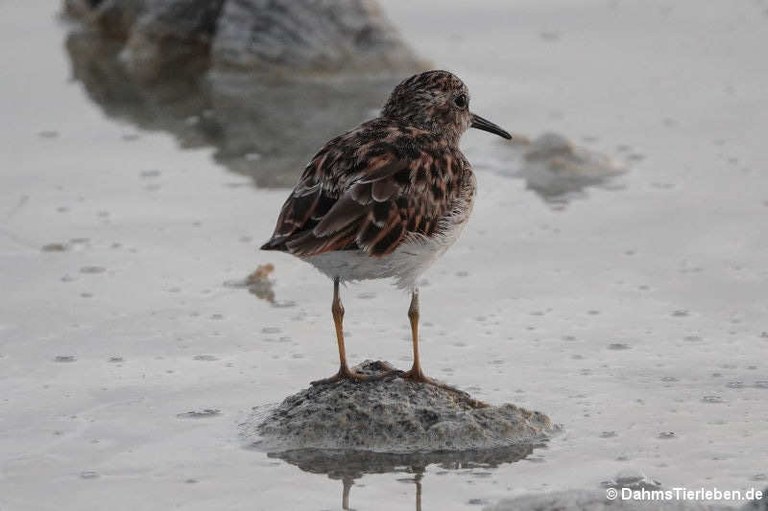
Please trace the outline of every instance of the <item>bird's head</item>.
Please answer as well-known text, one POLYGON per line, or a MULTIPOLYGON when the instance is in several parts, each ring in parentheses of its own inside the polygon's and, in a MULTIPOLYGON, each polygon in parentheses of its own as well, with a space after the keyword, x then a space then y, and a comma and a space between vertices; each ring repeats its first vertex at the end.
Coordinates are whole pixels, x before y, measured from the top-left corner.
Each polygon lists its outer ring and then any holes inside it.
POLYGON ((438 133, 456 142, 463 133, 471 127, 490 132, 507 139, 513 138, 509 133, 497 125, 471 112, 469 108, 470 98, 467 86, 457 77, 448 71, 436 70, 414 75, 397 85, 387 101, 382 111, 383 117, 399 121, 415 127, 438 133))

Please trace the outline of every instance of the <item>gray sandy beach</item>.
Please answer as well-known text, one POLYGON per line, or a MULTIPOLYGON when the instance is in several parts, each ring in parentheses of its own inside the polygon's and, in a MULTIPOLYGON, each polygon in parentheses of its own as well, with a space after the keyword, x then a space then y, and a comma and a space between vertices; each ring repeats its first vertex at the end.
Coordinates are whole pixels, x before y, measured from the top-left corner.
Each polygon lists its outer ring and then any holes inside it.
MULTIPOLYGON (((0 28, 0 113, 0 510, 309 510, 349 508, 371 510, 414 509, 517 509, 509 500, 572 490, 603 493, 622 474, 639 474, 654 486, 746 490, 768 487, 768 184, 768 2, 594 0, 435 2, 381 1, 386 14, 416 54, 462 77, 472 92, 472 110, 533 142, 525 148, 476 131, 465 135, 461 146, 475 167, 479 188, 472 219, 459 242, 425 275, 421 287, 422 359, 426 372, 492 404, 509 403, 546 414, 562 431, 544 444, 482 456, 365 457, 348 460, 344 471, 332 457, 267 455, 242 437, 242 424, 336 370, 338 360, 330 312, 331 284, 322 274, 292 256, 257 249, 270 236, 279 208, 316 144, 373 115, 391 85, 378 83, 354 100, 336 92, 295 93, 291 129, 299 133, 288 157, 278 150, 291 130, 259 126, 269 143, 248 145, 249 131, 237 131, 238 108, 221 88, 193 96, 194 101, 167 103, 99 79, 110 74, 61 14, 58 2, 4 2, 0 28), (567 156, 544 160, 557 136, 567 141, 567 156), (333 121, 301 114, 305 100, 333 121), (245 278, 267 263, 273 266, 247 284, 245 278), (210 111, 232 123, 205 124, 210 111)), ((412 360, 407 295, 380 280, 343 288, 350 363, 382 359, 406 370, 412 360)), ((271 91, 274 106, 285 100, 286 90, 271 91)), ((744 501, 699 503, 739 508, 744 501)))

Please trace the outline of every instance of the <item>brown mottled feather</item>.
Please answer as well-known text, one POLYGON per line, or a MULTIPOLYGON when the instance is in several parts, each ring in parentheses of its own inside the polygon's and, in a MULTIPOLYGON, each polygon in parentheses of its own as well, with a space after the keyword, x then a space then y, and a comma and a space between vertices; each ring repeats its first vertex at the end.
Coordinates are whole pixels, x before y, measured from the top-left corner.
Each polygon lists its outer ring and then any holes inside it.
POLYGON ((300 256, 314 256, 328 251, 358 249, 372 256, 381 256, 391 253, 410 235, 432 235, 440 219, 449 213, 462 190, 461 186, 445 186, 452 181, 462 181, 471 177, 471 168, 457 147, 435 133, 405 125, 389 119, 378 118, 332 140, 318 152, 306 168, 297 185, 283 207, 272 238, 261 248, 284 251, 300 256))

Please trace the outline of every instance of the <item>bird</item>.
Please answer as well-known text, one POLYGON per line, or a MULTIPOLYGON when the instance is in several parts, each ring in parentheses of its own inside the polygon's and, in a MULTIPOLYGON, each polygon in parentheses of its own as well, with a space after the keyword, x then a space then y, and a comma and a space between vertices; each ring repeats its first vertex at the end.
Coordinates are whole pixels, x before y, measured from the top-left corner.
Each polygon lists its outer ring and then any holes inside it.
POLYGON ((347 362, 343 328, 344 309, 340 295, 340 284, 373 279, 394 279, 396 286, 411 293, 408 314, 411 330, 413 361, 410 371, 397 371, 403 379, 443 386, 424 374, 419 355, 419 276, 454 243, 469 219, 476 190, 476 179, 471 165, 459 148, 459 139, 471 127, 511 140, 511 135, 499 126, 469 111, 470 95, 467 87, 453 72, 432 70, 410 76, 397 85, 387 99, 379 116, 330 140, 312 157, 280 211, 273 234, 260 249, 285 252, 313 265, 333 281, 332 313, 340 361, 339 369, 333 376, 311 383, 315 385, 343 380, 364 381, 374 378, 351 369, 347 362))

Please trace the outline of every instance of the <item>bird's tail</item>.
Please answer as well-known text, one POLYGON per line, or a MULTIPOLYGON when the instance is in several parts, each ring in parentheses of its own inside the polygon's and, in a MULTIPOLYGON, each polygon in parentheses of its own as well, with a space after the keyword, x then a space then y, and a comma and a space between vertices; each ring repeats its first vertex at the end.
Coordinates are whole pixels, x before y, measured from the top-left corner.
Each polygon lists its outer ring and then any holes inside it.
POLYGON ((286 249, 285 243, 284 239, 280 238, 273 237, 261 246, 259 250, 271 251, 275 250, 280 251, 285 251, 286 249))

